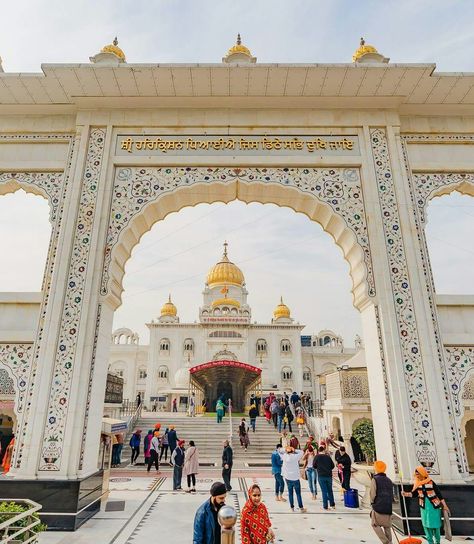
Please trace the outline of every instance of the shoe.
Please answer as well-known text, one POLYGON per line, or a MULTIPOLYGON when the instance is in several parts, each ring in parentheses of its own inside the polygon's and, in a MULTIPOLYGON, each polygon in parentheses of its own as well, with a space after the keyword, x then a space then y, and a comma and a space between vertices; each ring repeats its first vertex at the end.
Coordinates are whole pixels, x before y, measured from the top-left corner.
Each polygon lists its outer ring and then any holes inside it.
POLYGON ((290 509, 293 513, 295 511, 294 508, 295 507, 290 507, 290 509))
POLYGON ((280 501, 285 502, 287 502, 287 499, 282 496, 280 497, 280 501))
POLYGON ((330 506, 330 510, 336 510, 336 507, 334 506, 330 506))
POLYGON ((194 488, 193 488, 189 491, 192 493, 196 493, 196 489, 194 488))
POLYGON ((301 513, 306 513, 307 511, 307 509, 303 507, 304 508, 300 508, 299 511, 301 513))
POLYGON ((277 501, 281 501, 281 498, 278 496, 276 496, 275 499, 277 501))

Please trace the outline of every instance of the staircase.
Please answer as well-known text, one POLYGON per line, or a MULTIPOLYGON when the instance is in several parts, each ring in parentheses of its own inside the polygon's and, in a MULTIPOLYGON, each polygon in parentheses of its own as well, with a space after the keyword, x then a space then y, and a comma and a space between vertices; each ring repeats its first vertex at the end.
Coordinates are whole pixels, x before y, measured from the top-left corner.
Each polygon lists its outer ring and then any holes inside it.
MULTIPOLYGON (((145 413, 137 422, 132 432, 137 428, 142 429, 142 437, 146 436, 148 429, 154 429, 155 423, 161 423, 160 435, 164 432, 167 426, 174 425, 179 439, 184 439, 187 447, 190 440, 194 440, 199 452, 200 465, 205 466, 214 466, 215 462, 219 467, 224 440, 229 438, 230 430, 229 417, 225 417, 222 423, 218 424, 214 416, 197 416, 193 418, 188 417, 181 413, 145 413)), ((232 417, 232 445, 234 453, 234 464, 243 467, 247 463, 251 466, 270 466, 271 454, 279 440, 280 436, 272 424, 268 424, 264 417, 257 417, 256 430, 254 434, 250 428, 249 436, 250 442, 247 452, 241 448, 238 433, 238 427, 242 418, 232 417)), ((130 459, 131 451, 129 444, 131 433, 126 439, 122 455, 124 461, 130 459)), ((138 464, 144 463, 143 447, 142 443, 138 464)), ((249 418, 245 419, 249 424, 249 418)))

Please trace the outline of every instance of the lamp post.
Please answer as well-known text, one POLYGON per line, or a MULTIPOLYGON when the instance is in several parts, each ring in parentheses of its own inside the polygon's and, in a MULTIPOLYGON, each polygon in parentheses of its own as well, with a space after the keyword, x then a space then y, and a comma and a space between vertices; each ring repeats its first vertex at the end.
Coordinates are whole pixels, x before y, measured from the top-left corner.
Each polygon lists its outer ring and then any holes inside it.
POLYGON ((234 508, 225 504, 218 512, 218 521, 221 528, 221 544, 235 544, 235 531, 234 527, 236 523, 237 519, 237 514, 234 508))

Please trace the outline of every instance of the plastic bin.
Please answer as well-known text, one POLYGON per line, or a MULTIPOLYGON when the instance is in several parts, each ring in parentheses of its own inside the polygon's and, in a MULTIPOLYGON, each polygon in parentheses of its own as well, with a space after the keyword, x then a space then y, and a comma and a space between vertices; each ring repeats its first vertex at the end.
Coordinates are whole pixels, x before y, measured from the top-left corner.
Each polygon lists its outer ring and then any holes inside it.
POLYGON ((344 506, 350 508, 359 508, 359 500, 358 493, 357 489, 349 488, 351 489, 346 490, 344 494, 344 506))

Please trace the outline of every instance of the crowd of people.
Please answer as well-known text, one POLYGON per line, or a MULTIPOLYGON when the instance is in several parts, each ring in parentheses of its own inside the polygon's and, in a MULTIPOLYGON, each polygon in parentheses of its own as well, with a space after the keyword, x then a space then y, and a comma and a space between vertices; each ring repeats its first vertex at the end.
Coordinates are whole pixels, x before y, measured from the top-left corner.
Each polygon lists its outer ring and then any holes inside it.
MULTIPOLYGON (((284 394, 280 399, 271 394, 263 400, 253 397, 248 412, 249 424, 244 416, 240 421, 238 432, 241 447, 246 451, 250 445, 250 433, 257 433, 257 419, 262 409, 268 424, 272 424, 280 434, 280 439, 271 455, 271 472, 274 478, 275 500, 279 502, 289 502, 290 511, 307 512, 303 499, 301 480, 306 481, 312 501, 316 501, 321 490, 321 508, 325 511, 337 509, 333 485, 335 474, 338 479, 343 493, 351 490, 352 460, 344 445, 331 433, 325 438, 317 441, 312 435, 303 440, 304 432, 293 433, 292 422, 296 423, 299 432, 305 425, 301 397, 294 392, 291 396, 284 394)), ((199 452, 194 441, 190 440, 188 446, 184 440, 179 439, 175 428, 172 424, 161 433, 161 425, 157 423, 154 429, 150 429, 142 441, 141 430, 137 428, 130 440, 132 466, 136 463, 143 442, 146 469, 149 473, 153 465, 158 473, 162 459, 166 464, 170 453, 170 464, 173 468, 173 490, 182 490, 182 477, 187 479, 187 492, 196 493, 196 476, 199 471, 199 452)), ((225 503, 226 496, 232 489, 231 482, 234 453, 229 440, 224 440, 221 461, 223 482, 215 482, 211 487, 209 500, 202 504, 195 514, 193 544, 211 544, 220 543, 220 527, 217 520, 219 510, 225 503)), ((419 503, 425 538, 429 544, 439 544, 443 522, 450 512, 438 486, 432 480, 425 467, 416 467, 411 490, 402 491, 403 498, 416 498, 419 503)), ((386 464, 379 460, 374 463, 374 474, 370 488, 370 520, 372 528, 382 544, 392 544, 392 525, 393 483, 386 474, 386 464)), ((241 513, 241 544, 258 544, 276 541, 268 511, 262 500, 262 490, 255 482, 248 491, 247 499, 241 513)), ((123 435, 117 435, 113 442, 112 465, 119 465, 123 442, 123 435)), ((222 421, 227 405, 219 398, 216 406, 218 422, 222 421)))
MULTIPOLYGON (((136 465, 140 454, 140 450, 143 442, 143 448, 146 471, 150 472, 152 467, 155 467, 156 473, 160 473, 160 462, 168 463, 168 452, 170 457, 169 465, 173 467, 173 490, 182 490, 182 479, 184 475, 187 480, 187 487, 186 491, 192 493, 196 492, 196 476, 199 471, 199 453, 194 441, 190 440, 187 449, 185 440, 179 439, 174 425, 170 425, 161 434, 161 424, 157 423, 154 429, 149 429, 142 442, 142 430, 137 428, 131 437, 129 444, 131 448, 131 466, 136 465)), ((120 465, 120 459, 121 447, 112 451, 113 465, 120 465)), ((123 446, 123 438, 120 445, 123 446)))
MULTIPOLYGON (((294 492, 300 512, 306 512, 301 496, 300 477, 300 462, 306 459, 317 473, 323 496, 323 509, 336 508, 332 489, 332 476, 334 465, 332 458, 322 445, 318 447, 318 454, 310 450, 311 445, 307 444, 306 451, 289 449, 283 450, 278 443, 272 455, 272 471, 275 477, 276 497, 278 501, 287 501, 283 496, 285 481, 287 485, 291 510, 294 510, 294 492)), ((403 497, 416 497, 419 503, 425 540, 430 544, 440 544, 443 519, 449 518, 450 512, 438 486, 433 481, 424 467, 420 466, 415 469, 412 490, 402 492, 403 497)), ((392 544, 392 507, 394 500, 393 483, 385 473, 387 464, 379 460, 374 463, 374 476, 371 482, 370 493, 371 510, 370 514, 371 526, 382 544, 392 544)), ((275 535, 267 508, 263 502, 261 487, 255 482, 248 491, 246 502, 241 512, 240 527, 240 544, 262 544, 275 541, 275 535)), ((210 498, 201 505, 195 514, 193 536, 193 544, 221 544, 221 531, 218 521, 218 512, 224 505, 229 488, 226 483, 214 482, 210 490, 210 498)), ((450 533, 449 522, 445 527, 445 535, 450 533)), ((339 452, 341 458, 348 454, 344 450, 339 452)), ((312 467, 305 466, 307 471, 312 467)))

